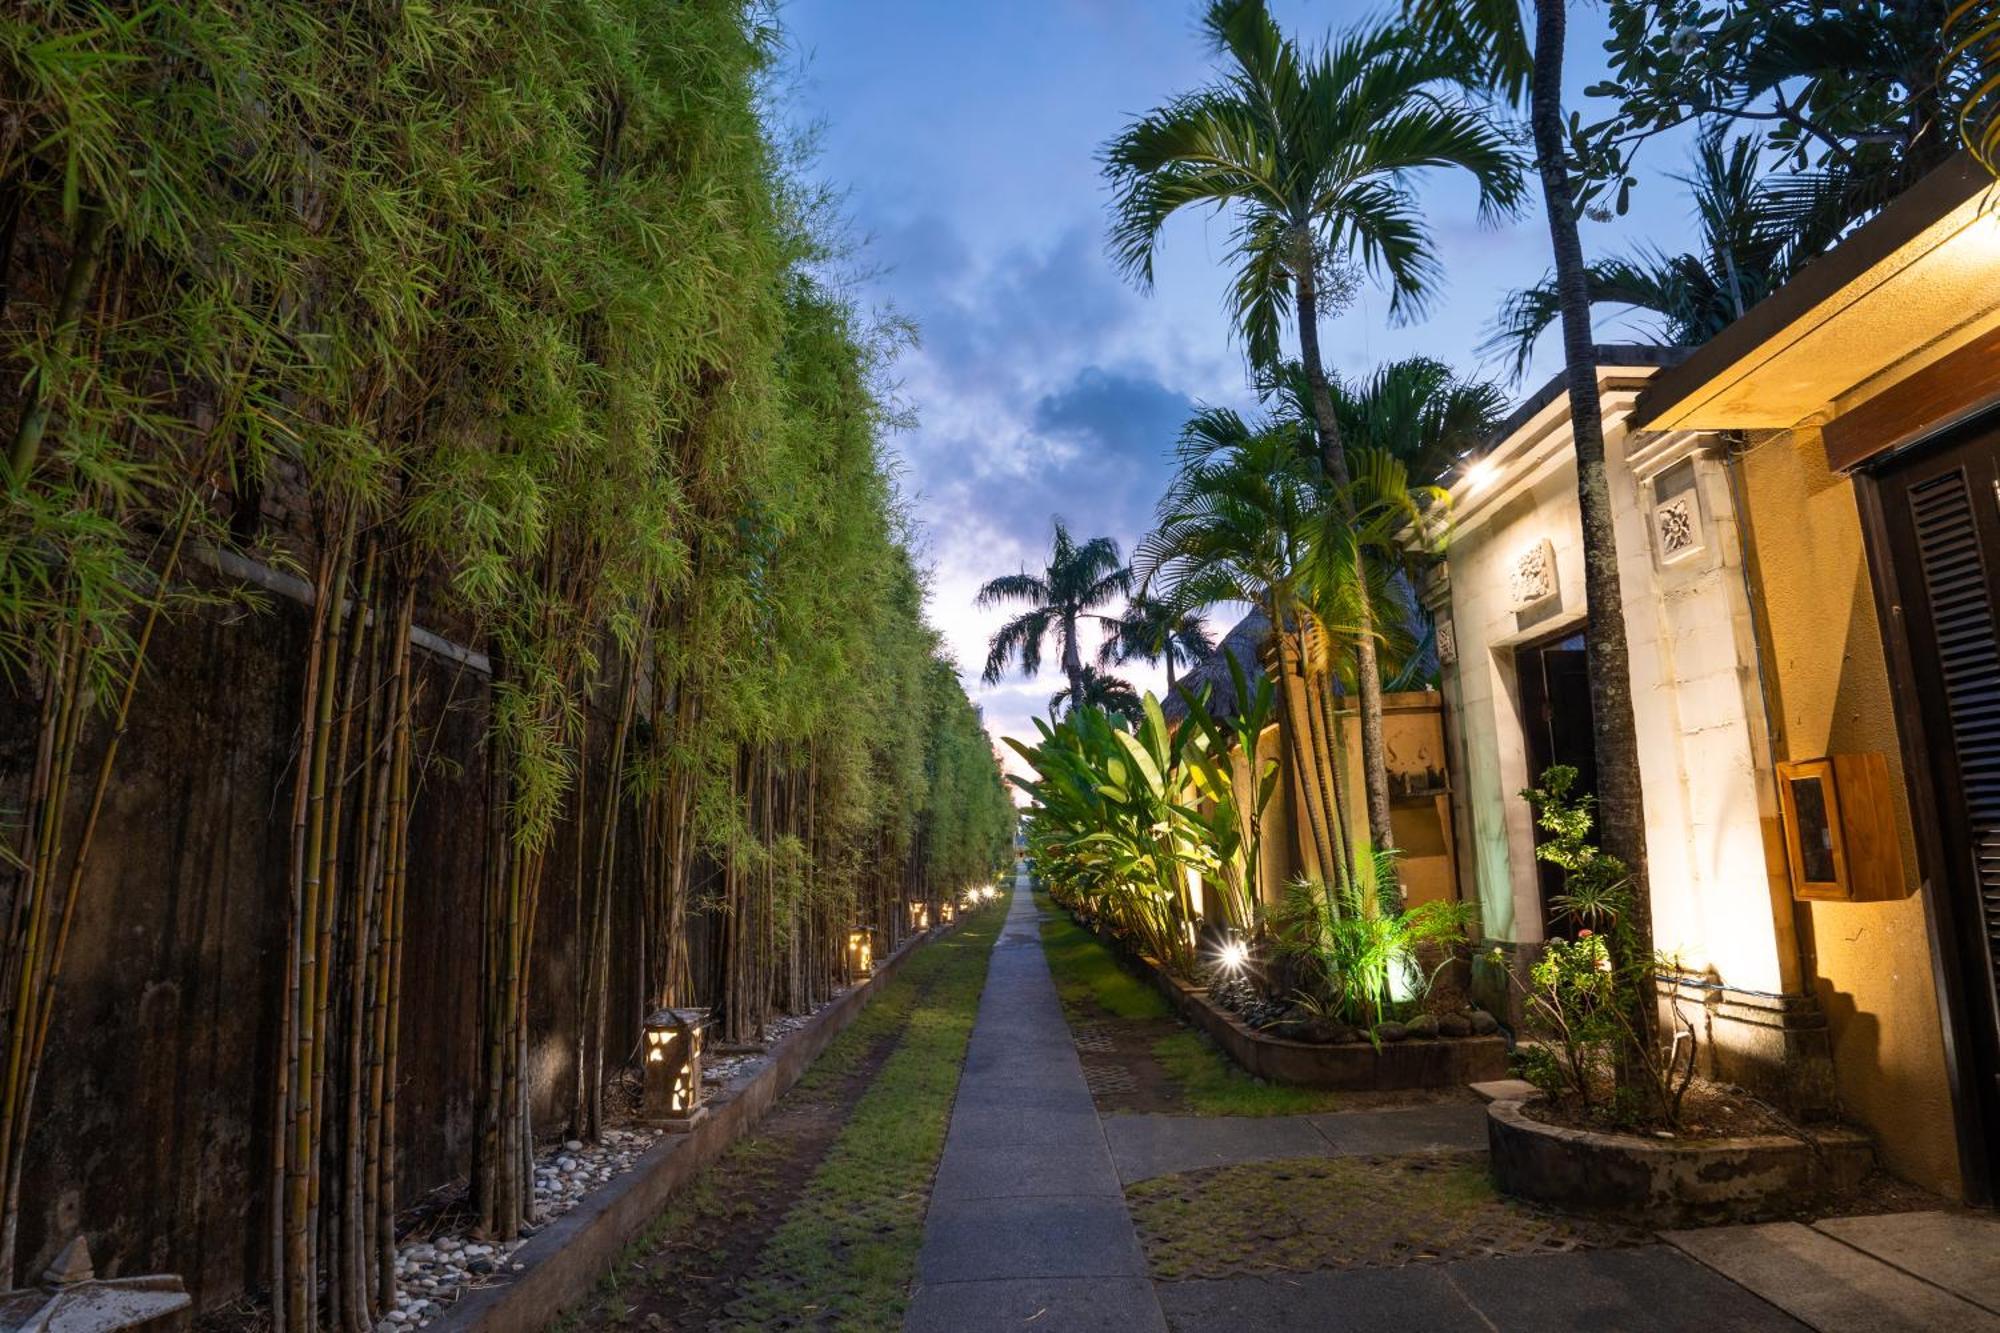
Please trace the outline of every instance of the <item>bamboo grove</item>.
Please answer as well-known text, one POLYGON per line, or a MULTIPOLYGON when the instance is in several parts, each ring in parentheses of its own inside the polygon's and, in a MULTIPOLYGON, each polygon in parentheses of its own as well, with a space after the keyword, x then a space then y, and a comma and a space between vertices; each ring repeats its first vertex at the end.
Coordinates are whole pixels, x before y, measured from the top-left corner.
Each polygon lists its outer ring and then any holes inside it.
POLYGON ((6 670, 8 864, 0 901, 0 1160, 6 1192, 0 1287, 16 1277, 20 1184, 50 1022, 102 806, 134 708, 171 706, 144 689, 154 629, 174 617, 235 617, 245 634, 306 609, 292 662, 300 708, 286 788, 270 799, 288 870, 263 899, 284 930, 283 985, 255 1002, 275 1007, 263 1230, 273 1320, 282 1329, 369 1328, 394 1303, 398 1072, 411 819, 437 775, 411 648, 419 625, 480 659, 452 688, 483 703, 489 819, 479 919, 462 921, 462 947, 480 956, 477 1140, 466 1168, 484 1233, 510 1238, 529 1216, 536 1132, 598 1133, 606 1079, 625 1058, 604 1036, 614 1004, 710 1003, 726 1040, 754 1038, 777 1011, 810 1006, 837 985, 842 932, 992 875, 1013 826, 991 747, 921 611, 923 585, 881 442, 898 421, 883 373, 905 331, 861 318, 828 282, 821 200, 785 170, 764 94, 773 16, 746 0, 562 0, 531 6, 100 3, 16 4, 1 18, 0 419, 11 434, 0 528, 0 662, 6 670), (581 956, 571 1124, 533 1125, 525 1077, 537 937, 566 930, 581 956), (703 913, 721 924, 714 993, 697 993, 688 924, 703 913), (613 954, 636 960, 643 995, 610 994, 613 954), (228 576, 245 562, 278 571, 291 599, 228 576), (614 931, 614 896, 637 885, 636 932, 614 931), (551 884, 566 877, 574 919, 545 919, 551 884))

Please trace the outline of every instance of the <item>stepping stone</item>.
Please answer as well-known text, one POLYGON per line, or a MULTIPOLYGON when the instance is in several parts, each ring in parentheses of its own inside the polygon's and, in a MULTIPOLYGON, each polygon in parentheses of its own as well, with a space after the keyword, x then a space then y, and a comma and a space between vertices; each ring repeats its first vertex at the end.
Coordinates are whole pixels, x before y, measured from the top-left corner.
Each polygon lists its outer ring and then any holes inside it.
POLYGON ((1510 1078, 1468 1084, 1471 1091, 1485 1102, 1525 1100, 1539 1095, 1539 1089, 1527 1080, 1510 1078))
POLYGON ((1468 1260, 1440 1266, 1457 1291, 1488 1321, 1486 1327, 1512 1333, 1599 1333, 1608 1329, 1628 1333, 1801 1333, 1805 1326, 1760 1298, 1666 1245, 1586 1251, 1515 1258, 1468 1260))
POLYGON ((1120 1179, 1128 1184, 1163 1175, 1238 1163, 1333 1155, 1334 1150, 1309 1117, 1207 1117, 1154 1114, 1107 1115, 1102 1126, 1120 1179))
POLYGON ((1488 1146, 1487 1114, 1484 1105, 1453 1102, 1394 1109, 1317 1115, 1310 1118, 1317 1129, 1326 1136, 1338 1153, 1345 1155, 1390 1155, 1435 1150, 1485 1151, 1488 1146))
POLYGON ((2000 1315, 2000 1218, 1970 1213, 1935 1211, 1820 1220, 1816 1229, 1990 1311, 2000 1315))
POLYGON ((1955 1333, 2000 1332, 2000 1316, 1860 1251, 1825 1232, 1794 1222, 1663 1232, 1662 1238, 1717 1272, 1824 1333, 1897 1333, 1950 1328, 1955 1333))

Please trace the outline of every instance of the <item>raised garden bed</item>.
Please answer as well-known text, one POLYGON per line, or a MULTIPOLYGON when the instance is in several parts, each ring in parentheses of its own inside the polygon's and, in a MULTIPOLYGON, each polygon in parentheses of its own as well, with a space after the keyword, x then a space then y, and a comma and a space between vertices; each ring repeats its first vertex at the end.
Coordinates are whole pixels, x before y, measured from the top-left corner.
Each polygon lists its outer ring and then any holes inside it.
POLYGON ((1250 1027, 1237 1016, 1214 1003, 1203 989, 1154 968, 1153 975, 1186 1020, 1209 1036, 1244 1070, 1271 1081, 1338 1090, 1357 1091, 1456 1087, 1506 1076, 1508 1047, 1500 1035, 1453 1037, 1409 1037, 1376 1045, 1366 1040, 1340 1043, 1307 1042, 1280 1037, 1250 1027))
POLYGON ((1488 1130, 1491 1166, 1497 1186, 1510 1195, 1558 1207, 1644 1221, 1653 1226, 1690 1226, 1784 1215, 1857 1189, 1874 1164, 1868 1136, 1844 1127, 1828 1126, 1795 1136, 1778 1134, 1696 1139, 1658 1139, 1545 1123, 1524 1113, 1524 1101, 1501 1099, 1488 1105, 1488 1130))
POLYGON ((1282 1037, 1253 1028, 1210 998, 1206 988, 1185 981, 1107 932, 1083 922, 1109 948, 1152 981, 1190 1025, 1205 1033, 1243 1070, 1271 1082, 1346 1091, 1384 1091, 1453 1087, 1507 1077, 1508 1046, 1504 1036, 1408 1036, 1394 1041, 1309 1042, 1282 1037))

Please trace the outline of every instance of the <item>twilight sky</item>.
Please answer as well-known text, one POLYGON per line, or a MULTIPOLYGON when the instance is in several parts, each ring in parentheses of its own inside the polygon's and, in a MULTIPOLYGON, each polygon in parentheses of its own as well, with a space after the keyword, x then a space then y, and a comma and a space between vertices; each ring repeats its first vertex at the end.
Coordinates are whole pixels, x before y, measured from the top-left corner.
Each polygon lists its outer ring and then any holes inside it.
MULTIPOLYGON (((845 192, 845 211, 865 243, 863 301, 893 306, 919 323, 923 344, 900 362, 902 388, 920 423, 896 441, 934 571, 930 608, 994 734, 1028 735, 1061 679, 1052 644, 1039 679, 980 685, 987 636, 1011 613, 975 609, 974 592, 987 577, 1043 565, 1052 513, 1061 513, 1079 536, 1111 534, 1127 552, 1147 527, 1179 427, 1196 401, 1248 404, 1245 365, 1223 312, 1227 223, 1202 213, 1177 220, 1167 232, 1155 290, 1145 295, 1123 282, 1104 254, 1106 199, 1094 153, 1132 118, 1205 79, 1210 61, 1195 30, 1196 0, 1014 0, 1000 5, 934 0, 788 0, 782 11, 792 61, 779 90, 788 115, 821 128, 814 173, 845 192)), ((1322 335, 1332 369, 1362 375, 1381 361, 1422 352, 1491 376, 1475 350, 1503 293, 1545 272, 1546 234, 1538 212, 1497 230, 1477 226, 1465 182, 1436 174, 1423 181, 1449 283, 1424 324, 1390 327, 1380 291, 1369 291, 1322 335)), ((1655 148, 1630 218, 1585 228, 1591 253, 1649 242, 1681 248, 1688 215, 1679 150, 1655 148)), ((1274 0, 1281 24, 1306 37, 1383 10, 1348 0, 1274 0)), ((1576 90, 1598 76, 1602 23, 1588 6, 1574 9, 1569 65, 1576 90)), ((1560 365, 1552 335, 1515 393, 1531 391, 1560 365)), ((1158 690, 1159 675, 1136 663, 1124 674, 1158 690)), ((1620 324, 1599 318, 1599 340, 1617 341, 1620 324)))

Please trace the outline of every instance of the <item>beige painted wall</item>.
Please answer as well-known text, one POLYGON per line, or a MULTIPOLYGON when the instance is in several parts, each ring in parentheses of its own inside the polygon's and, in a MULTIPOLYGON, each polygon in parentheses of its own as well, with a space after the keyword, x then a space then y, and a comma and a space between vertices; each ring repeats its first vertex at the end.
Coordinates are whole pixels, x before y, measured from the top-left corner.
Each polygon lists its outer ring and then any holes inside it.
POLYGON ((1777 434, 1755 445, 1741 461, 1771 652, 1767 667, 1779 723, 1780 758, 1807 759, 1831 753, 1878 752, 1886 755, 1895 787, 1911 896, 1895 902, 1807 904, 1818 963, 1813 984, 1832 1030, 1836 1081, 1843 1104, 1876 1134, 1882 1154, 1896 1173, 1955 1198, 1962 1190, 1923 901, 1917 889, 1917 865, 1888 676, 1852 483, 1828 472, 1816 430, 1777 434))
MULTIPOLYGON (((1763 821, 1776 811, 1765 755, 1765 729, 1736 525, 1720 463, 1700 451, 1693 454, 1704 538, 1698 550, 1669 563, 1654 549, 1648 477, 1689 455, 1699 440, 1664 450, 1651 443, 1640 470, 1628 460, 1622 415, 1607 419, 1607 449, 1644 793, 1656 942, 1688 971, 1735 988, 1774 992, 1797 988, 1799 981, 1786 889, 1770 873, 1763 821)), ((1461 524, 1450 551, 1450 602, 1458 653, 1454 720, 1463 728, 1464 772, 1460 780, 1469 889, 1476 884, 1487 934, 1497 940, 1531 943, 1541 940, 1541 912, 1531 811, 1519 792, 1533 783, 1514 664, 1518 647, 1585 627, 1583 563, 1573 460, 1565 431, 1499 481, 1500 497, 1461 524), (1553 546, 1557 573, 1555 598, 1524 613, 1513 604, 1512 576, 1521 554, 1545 539, 1553 546)))

